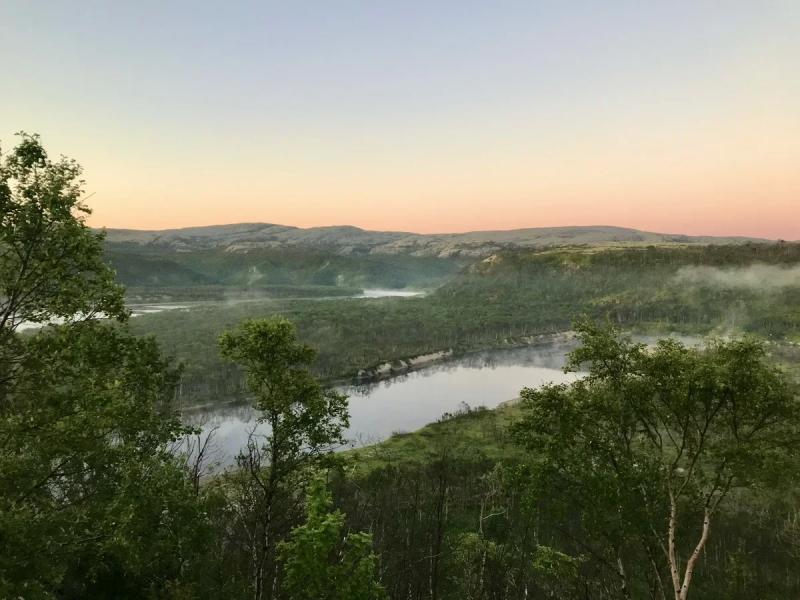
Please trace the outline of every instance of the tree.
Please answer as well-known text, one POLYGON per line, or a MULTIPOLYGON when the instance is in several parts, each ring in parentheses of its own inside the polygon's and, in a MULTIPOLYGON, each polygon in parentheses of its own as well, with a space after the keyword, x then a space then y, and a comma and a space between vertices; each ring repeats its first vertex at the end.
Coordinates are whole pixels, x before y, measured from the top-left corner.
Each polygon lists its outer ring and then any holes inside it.
POLYGON ((0 596, 44 597, 58 591, 59 597, 140 597, 145 589, 179 579, 192 562, 205 529, 202 507, 189 481, 170 449, 184 429, 168 407, 176 378, 151 338, 137 339, 112 326, 91 322, 55 327, 25 340, 25 352, 7 396, 10 407, 0 421, 0 541, 4 550, 0 558, 0 596))
POLYGON ((118 323, 100 321, 100 315, 122 319, 126 316, 120 287, 103 261, 102 237, 89 229, 82 220, 89 210, 81 202, 80 166, 71 160, 50 161, 36 136, 21 134, 21 144, 0 163, 0 548, 0 597, 38 597, 141 597, 145 594, 167 595, 198 562, 193 548, 201 548, 206 529, 201 504, 170 449, 184 429, 170 407, 177 372, 162 356, 153 338, 134 338, 118 323), (16 331, 23 321, 46 323, 54 320, 65 322, 22 336, 16 331))
POLYGON ((572 557, 546 546, 541 545, 536 548, 532 563, 539 580, 540 585, 550 598, 564 598, 577 597, 575 590, 575 582, 579 580, 578 575, 581 557, 572 557))
POLYGON ((126 315, 121 287, 114 281, 114 273, 103 260, 102 234, 94 232, 83 221, 91 211, 82 201, 81 167, 74 161, 63 157, 55 162, 50 160, 37 135, 20 134, 21 142, 10 154, 0 157, 0 347, 7 350, 11 335, 22 322, 46 322, 56 318, 71 322, 91 318, 101 313, 111 317, 122 318, 126 315))
POLYGON ((332 499, 323 479, 317 476, 310 484, 306 502, 307 519, 304 524, 293 529, 288 540, 278 545, 285 572, 285 589, 290 600, 378 600, 385 597, 385 592, 376 578, 377 557, 372 550, 372 536, 363 532, 345 532, 344 527, 344 513, 332 509, 332 499))
POLYGON ((784 374, 766 362, 764 346, 750 339, 711 343, 704 349, 687 348, 675 340, 661 340, 652 349, 619 336, 618 332, 583 321, 576 326, 583 345, 572 354, 569 369, 588 365, 588 375, 574 384, 522 390, 527 415, 515 426, 515 437, 538 456, 534 463, 539 482, 551 495, 564 494, 573 512, 579 512, 584 527, 611 548, 611 562, 618 570, 621 594, 630 595, 630 580, 625 565, 625 547, 640 542, 639 564, 647 556, 662 598, 665 586, 659 564, 665 565, 675 600, 686 600, 700 558, 721 505, 733 490, 754 487, 788 462, 800 428, 800 407, 795 391, 784 374))
POLYGON ((274 598, 279 588, 279 573, 275 556, 277 544, 290 527, 289 516, 300 500, 294 492, 305 484, 308 469, 318 466, 330 455, 334 447, 345 443, 343 432, 349 422, 346 396, 323 388, 308 370, 315 358, 315 350, 297 342, 294 326, 285 319, 245 320, 236 330, 222 334, 219 343, 223 357, 235 361, 245 368, 248 389, 255 394, 255 407, 262 412, 259 421, 269 428, 264 436, 251 435, 247 448, 237 459, 241 472, 231 475, 231 487, 238 489, 235 501, 250 555, 254 598, 274 598))

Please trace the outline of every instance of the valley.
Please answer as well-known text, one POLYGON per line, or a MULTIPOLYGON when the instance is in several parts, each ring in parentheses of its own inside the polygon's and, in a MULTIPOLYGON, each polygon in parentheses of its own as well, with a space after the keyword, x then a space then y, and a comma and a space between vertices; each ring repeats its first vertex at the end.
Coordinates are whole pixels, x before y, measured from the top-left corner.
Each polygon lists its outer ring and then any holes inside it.
MULTIPOLYGON (((32 579, 48 590, 67 582, 75 590, 55 597, 76 598, 129 586, 131 598, 150 585, 166 598, 245 596, 269 579, 252 562, 254 556, 270 569, 272 579, 288 576, 284 549, 308 533, 317 545, 316 518, 335 526, 335 540, 355 540, 369 600, 579 598, 666 597, 664 578, 671 559, 655 553, 666 534, 685 553, 692 547, 702 515, 715 524, 692 589, 701 599, 746 598, 754 588, 777 600, 800 590, 794 570, 798 495, 795 449, 800 429, 800 242, 673 236, 602 227, 544 229, 434 236, 370 232, 347 226, 307 230, 263 225, 240 225, 161 232, 110 231, 106 239, 63 214, 44 240, 34 227, 13 227, 5 233, 29 250, 3 254, 9 272, 0 341, 0 390, 7 402, 0 429, 1 533, 14 550, 0 567, 0 589, 22 589, 32 579), (20 568, 44 560, 69 571, 20 568), (666 529, 662 522, 681 514, 681 526, 666 529)), ((336 551, 327 549, 314 559, 336 566, 336 551)))
MULTIPOLYGON (((139 334, 155 334, 166 353, 184 363, 180 400, 185 404, 241 399, 244 382, 240 371, 220 360, 215 349, 218 334, 242 319, 271 316, 285 317, 296 323, 300 337, 320 351, 313 371, 328 382, 346 383, 366 374, 377 375, 381 365, 391 365, 424 354, 447 352, 457 355, 485 349, 527 345, 541 336, 569 331, 576 316, 585 315, 613 323, 635 333, 725 336, 750 333, 780 346, 788 357, 793 355, 793 344, 800 340, 800 285, 795 271, 800 261, 800 245, 789 243, 748 243, 720 245, 614 246, 573 246, 537 249, 511 249, 468 262, 434 279, 423 266, 421 276, 406 270, 408 281, 427 281, 429 292, 409 297, 358 298, 361 292, 348 292, 348 297, 320 292, 317 298, 271 296, 259 289, 233 286, 225 288, 229 300, 196 301, 192 309, 138 316, 130 325, 139 334), (729 276, 718 281, 701 271, 729 276), (766 285, 770 278, 781 285, 766 285), (731 280, 747 283, 731 285, 731 280)), ((403 287, 391 292, 407 296, 414 293, 403 287)), ((331 272, 332 280, 344 274, 331 272)), ((281 263, 274 256, 269 264, 281 263)))
POLYGON ((0 600, 797 600, 800 590, 800 2, 453 2, 40 2, 0 1, 0 46, 3 58, 0 146, 0 600))

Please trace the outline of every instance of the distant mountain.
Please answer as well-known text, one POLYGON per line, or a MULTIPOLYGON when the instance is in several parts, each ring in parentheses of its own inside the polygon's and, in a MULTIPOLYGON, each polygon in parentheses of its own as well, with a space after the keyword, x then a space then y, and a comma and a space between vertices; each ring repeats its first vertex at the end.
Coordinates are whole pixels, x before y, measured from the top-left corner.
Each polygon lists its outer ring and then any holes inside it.
POLYGON ((766 240, 746 238, 698 237, 662 234, 609 226, 540 228, 448 234, 427 234, 369 231, 349 226, 301 228, 269 224, 235 224, 156 231, 107 229, 106 254, 120 282, 127 286, 130 294, 152 294, 156 288, 159 296, 187 298, 233 289, 275 294, 297 294, 300 287, 313 294, 336 293, 346 288, 435 288, 449 280, 465 266, 504 251, 534 251, 540 248, 575 246, 591 247, 705 245, 727 245, 766 240))
POLYGON ((110 245, 170 250, 176 252, 191 252, 201 250, 223 250, 229 252, 245 252, 257 249, 274 249, 292 247, 323 250, 341 255, 385 254, 393 255, 400 254, 442 258, 487 256, 502 249, 581 245, 595 245, 732 244, 769 241, 756 238, 732 237, 693 236, 647 232, 634 229, 609 226, 573 226, 442 234, 370 231, 351 226, 339 226, 302 228, 271 224, 248 223, 151 231, 107 229, 107 240, 110 245))

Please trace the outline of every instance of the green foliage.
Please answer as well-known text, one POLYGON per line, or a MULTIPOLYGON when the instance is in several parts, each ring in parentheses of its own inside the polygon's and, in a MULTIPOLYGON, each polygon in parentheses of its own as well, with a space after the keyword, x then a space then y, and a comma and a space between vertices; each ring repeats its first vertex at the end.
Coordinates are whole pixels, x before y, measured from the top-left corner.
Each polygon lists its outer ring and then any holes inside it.
POLYGON ((19 598, 121 598, 162 597, 183 587, 185 577, 202 562, 202 548, 209 533, 202 505, 170 447, 185 430, 169 407, 178 373, 162 358, 153 338, 133 338, 123 327, 100 324, 97 314, 125 318, 121 293, 102 257, 102 238, 87 228, 81 219, 89 211, 81 202, 80 166, 67 159, 50 162, 37 137, 23 134, 21 144, 0 164, 0 548, 0 596, 19 598), (46 322, 56 318, 67 322, 23 337, 14 332, 22 321, 46 322))
POLYGON ((533 568, 541 582, 542 587, 553 597, 564 598, 574 595, 579 579, 579 570, 583 557, 576 557, 570 556, 548 546, 541 545, 536 548, 533 558, 533 568))
POLYGON ((311 347, 296 342, 296 333, 292 323, 284 319, 252 320, 241 323, 236 330, 224 333, 220 338, 221 356, 244 366, 248 390, 256 395, 256 406, 262 413, 262 419, 270 425, 271 433, 267 435, 276 445, 276 451, 293 458, 301 454, 313 454, 332 444, 343 444, 342 430, 349 425, 346 397, 332 390, 324 390, 308 369, 315 359, 316 353, 311 347))
POLYGON ((234 524, 245 533, 250 557, 249 575, 255 600, 277 597, 281 588, 276 553, 277 545, 287 534, 292 522, 295 490, 305 486, 310 470, 328 462, 334 447, 344 443, 343 432, 349 420, 346 397, 332 390, 325 390, 308 370, 315 357, 313 349, 297 342, 294 327, 290 322, 282 319, 244 321, 234 330, 221 335, 219 343, 222 355, 244 366, 248 388, 255 396, 255 406, 262 412, 259 421, 268 425, 269 431, 263 436, 251 435, 246 448, 237 458, 239 471, 228 475, 226 488, 230 504, 236 507, 234 524))
POLYGON ((0 156, 0 336, 7 336, 23 321, 44 322, 56 317, 71 320, 101 313, 116 317, 124 316, 122 290, 114 281, 114 272, 103 263, 102 236, 91 231, 82 218, 91 211, 81 202, 82 193, 81 168, 76 162, 63 158, 55 163, 49 159, 37 136, 22 133, 19 145, 5 156, 0 156))
MULTIPOLYGON (((708 542, 708 529, 720 506, 732 491, 774 481, 776 472, 795 466, 790 450, 800 438, 800 401, 784 374, 766 362, 763 345, 751 340, 712 343, 704 350, 687 348, 675 340, 660 340, 653 350, 620 337, 616 332, 583 321, 576 326, 584 344, 572 354, 571 368, 588 365, 588 376, 572 384, 522 390, 527 415, 514 427, 517 439, 530 450, 537 491, 544 493, 555 518, 562 518, 579 510, 582 538, 618 564, 634 560, 631 551, 650 558, 654 572, 646 574, 673 583, 677 594, 687 592, 699 554, 708 542)), ((626 576, 620 566, 624 590, 626 576)))
POLYGON ((230 294, 250 290, 269 294, 270 290, 285 287, 325 287, 334 295, 338 287, 351 288, 424 288, 439 285, 457 272, 462 263, 454 259, 412 256, 404 254, 357 254, 343 255, 334 249, 295 247, 253 248, 230 250, 226 248, 185 250, 153 245, 143 246, 136 244, 115 242, 106 244, 106 256, 117 272, 120 282, 130 287, 149 288, 151 294, 159 294, 159 288, 171 287, 174 293, 180 293, 181 288, 205 286, 223 288, 230 294))
POLYGON ((451 579, 454 588, 462 599, 469 600, 476 600, 487 595, 487 577, 507 569, 505 562, 505 548, 500 544, 486 538, 475 532, 459 534, 453 544, 452 556, 451 579))
POLYGON ((285 572, 285 590, 290 600, 375 600, 386 597, 383 588, 376 579, 377 557, 372 551, 372 536, 362 532, 346 532, 343 512, 333 509, 332 498, 322 477, 312 480, 307 496, 306 505, 307 518, 304 524, 293 529, 288 540, 279 545, 279 549, 285 572))
POLYGON ((191 544, 203 536, 204 526, 199 506, 181 467, 170 452, 171 445, 183 432, 183 426, 168 410, 176 374, 164 362, 153 339, 136 339, 114 328, 91 322, 53 328, 26 340, 22 359, 8 388, 0 428, 0 534, 5 549, 0 558, 0 588, 3 596, 22 593, 26 597, 45 597, 58 590, 61 597, 102 597, 113 592, 116 597, 138 597, 142 590, 179 577, 182 561, 195 552, 191 544))

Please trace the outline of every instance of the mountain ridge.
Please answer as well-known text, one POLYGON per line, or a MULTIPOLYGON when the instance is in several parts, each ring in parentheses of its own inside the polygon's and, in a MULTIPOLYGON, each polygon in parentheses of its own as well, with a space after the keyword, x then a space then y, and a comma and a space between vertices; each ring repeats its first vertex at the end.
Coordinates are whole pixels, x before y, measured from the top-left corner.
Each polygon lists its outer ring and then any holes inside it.
POLYGON ((232 252, 241 252, 261 248, 277 248, 291 246, 329 249, 341 254, 403 254, 446 257, 459 256, 481 257, 509 247, 529 248, 574 245, 722 244, 765 243, 773 240, 741 236, 695 236, 644 231, 632 228, 605 225, 546 227, 427 234, 397 231, 373 231, 349 225, 340 225, 304 228, 270 223, 236 223, 162 230, 105 229, 107 243, 169 248, 179 252, 207 249, 221 249, 232 252))

